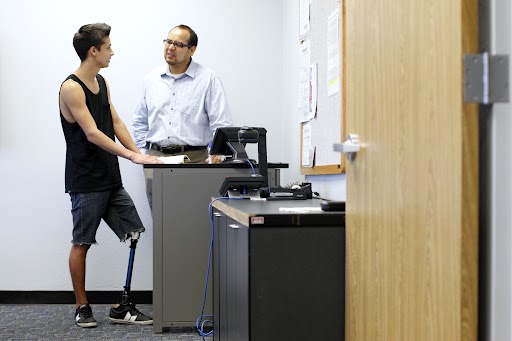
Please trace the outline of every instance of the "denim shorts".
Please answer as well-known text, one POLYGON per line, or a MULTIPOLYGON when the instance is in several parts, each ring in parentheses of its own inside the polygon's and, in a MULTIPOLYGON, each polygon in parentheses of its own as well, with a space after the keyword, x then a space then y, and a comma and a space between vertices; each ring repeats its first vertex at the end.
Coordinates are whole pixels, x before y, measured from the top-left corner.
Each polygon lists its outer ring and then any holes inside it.
POLYGON ((136 232, 144 232, 144 227, 132 200, 128 193, 121 187, 109 190, 94 192, 70 192, 72 207, 71 211, 73 218, 73 230, 72 234, 73 238, 72 243, 76 245, 87 244, 96 244, 96 233, 102 218, 122 242, 128 239, 131 233, 136 232))

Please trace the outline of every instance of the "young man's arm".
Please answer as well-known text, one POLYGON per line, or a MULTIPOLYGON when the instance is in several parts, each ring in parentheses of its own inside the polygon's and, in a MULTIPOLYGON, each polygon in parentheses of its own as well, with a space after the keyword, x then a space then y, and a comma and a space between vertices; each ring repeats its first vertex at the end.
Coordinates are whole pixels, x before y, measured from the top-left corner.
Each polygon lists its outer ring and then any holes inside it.
POLYGON ((113 154, 130 160, 135 163, 161 163, 157 158, 141 154, 136 147, 136 151, 128 149, 116 143, 98 129, 95 122, 86 105, 85 96, 83 89, 78 83, 70 79, 63 83, 60 94, 61 102, 61 109, 68 114, 67 120, 71 122, 77 122, 85 133, 88 141, 113 154))

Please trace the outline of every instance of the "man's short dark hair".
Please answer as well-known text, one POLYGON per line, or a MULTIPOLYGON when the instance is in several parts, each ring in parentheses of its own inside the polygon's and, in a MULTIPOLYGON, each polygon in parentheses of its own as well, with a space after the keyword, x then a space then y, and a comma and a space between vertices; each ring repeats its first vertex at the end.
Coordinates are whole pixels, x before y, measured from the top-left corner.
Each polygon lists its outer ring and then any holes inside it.
POLYGON ((88 52, 91 47, 94 46, 99 50, 101 50, 101 46, 105 41, 105 40, 110 34, 111 26, 104 23, 98 23, 92 24, 83 25, 73 37, 73 46, 81 61, 85 60, 88 52))
POLYGON ((194 30, 192 30, 189 26, 181 24, 175 27, 170 30, 171 31, 176 28, 178 28, 189 31, 190 36, 190 40, 189 38, 188 44, 192 46, 197 46, 198 42, 198 38, 197 35, 194 30))

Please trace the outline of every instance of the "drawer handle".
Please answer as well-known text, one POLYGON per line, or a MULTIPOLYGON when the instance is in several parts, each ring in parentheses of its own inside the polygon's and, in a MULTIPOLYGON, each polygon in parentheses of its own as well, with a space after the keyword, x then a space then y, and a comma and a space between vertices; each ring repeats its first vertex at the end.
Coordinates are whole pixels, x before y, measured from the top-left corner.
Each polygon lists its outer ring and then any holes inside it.
POLYGON ((232 224, 228 225, 228 226, 234 229, 238 229, 239 227, 239 225, 235 224, 232 224))

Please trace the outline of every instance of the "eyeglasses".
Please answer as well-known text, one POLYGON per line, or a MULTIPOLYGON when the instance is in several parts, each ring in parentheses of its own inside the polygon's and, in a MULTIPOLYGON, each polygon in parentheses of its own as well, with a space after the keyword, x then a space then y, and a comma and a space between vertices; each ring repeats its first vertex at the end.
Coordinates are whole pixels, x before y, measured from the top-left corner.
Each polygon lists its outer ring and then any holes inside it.
POLYGON ((181 48, 185 47, 185 46, 189 48, 193 46, 194 45, 189 44, 185 44, 177 41, 175 41, 168 39, 164 39, 163 42, 166 46, 174 45, 177 48, 181 48))

